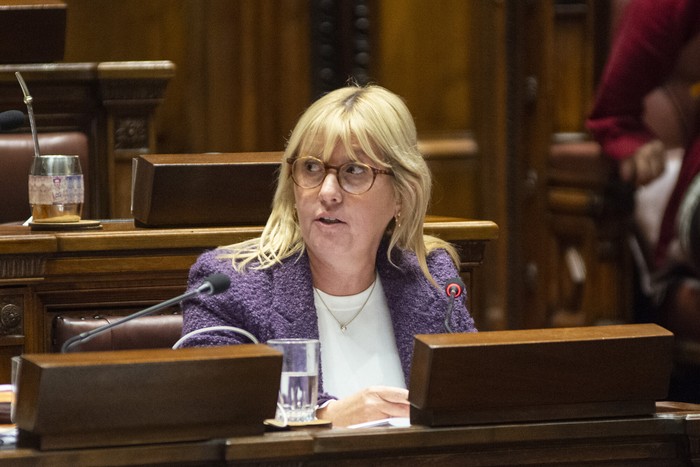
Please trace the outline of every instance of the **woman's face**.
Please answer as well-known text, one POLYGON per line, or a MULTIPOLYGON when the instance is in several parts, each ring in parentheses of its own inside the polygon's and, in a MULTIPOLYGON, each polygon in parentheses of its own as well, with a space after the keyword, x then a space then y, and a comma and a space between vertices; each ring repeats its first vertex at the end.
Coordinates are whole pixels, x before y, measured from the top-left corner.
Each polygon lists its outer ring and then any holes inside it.
MULTIPOLYGON (((377 174, 373 185, 367 192, 357 195, 348 193, 339 186, 336 170, 328 170, 322 184, 314 188, 304 188, 294 185, 296 207, 302 236, 311 260, 334 264, 351 261, 360 262, 364 260, 374 262, 379 244, 388 224, 398 210, 393 184, 393 177, 389 175, 377 174)), ((342 145, 337 145, 327 165, 339 166, 351 160, 342 145)), ((359 161, 371 166, 375 166, 368 157, 359 153, 359 161)))

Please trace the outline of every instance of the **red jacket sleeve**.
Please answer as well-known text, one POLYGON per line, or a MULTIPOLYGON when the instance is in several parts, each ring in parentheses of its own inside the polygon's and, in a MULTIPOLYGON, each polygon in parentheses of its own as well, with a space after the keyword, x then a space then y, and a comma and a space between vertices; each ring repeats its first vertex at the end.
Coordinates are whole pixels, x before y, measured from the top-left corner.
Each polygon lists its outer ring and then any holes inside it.
POLYGON ((624 12, 599 86, 593 108, 586 124, 594 139, 600 143, 605 154, 618 160, 631 156, 640 146, 655 137, 643 121, 644 99, 647 94, 664 83, 673 70, 678 55, 687 41, 699 30, 698 13, 700 1, 694 0, 631 0, 624 12))

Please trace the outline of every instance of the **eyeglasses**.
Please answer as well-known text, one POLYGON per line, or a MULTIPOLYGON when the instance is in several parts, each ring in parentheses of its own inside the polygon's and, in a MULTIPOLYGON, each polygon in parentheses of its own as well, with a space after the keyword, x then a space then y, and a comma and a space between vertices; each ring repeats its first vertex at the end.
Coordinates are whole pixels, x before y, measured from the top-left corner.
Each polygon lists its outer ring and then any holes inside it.
POLYGON ((394 175, 391 170, 383 169, 378 169, 362 163, 353 161, 337 166, 330 165, 317 158, 309 156, 295 158, 288 158, 287 161, 292 167, 291 175, 295 184, 302 188, 314 188, 322 184, 327 174, 330 169, 335 170, 337 174, 337 179, 340 186, 345 192, 352 194, 361 194, 366 192, 371 189, 378 174, 390 175, 394 175))

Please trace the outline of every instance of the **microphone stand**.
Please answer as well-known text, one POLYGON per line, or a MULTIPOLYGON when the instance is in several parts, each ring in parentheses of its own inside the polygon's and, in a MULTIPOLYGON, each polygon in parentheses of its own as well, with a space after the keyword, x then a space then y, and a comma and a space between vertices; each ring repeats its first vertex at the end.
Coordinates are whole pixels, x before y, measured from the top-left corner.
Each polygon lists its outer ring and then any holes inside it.
POLYGON ((181 302, 195 295, 202 293, 210 295, 217 294, 227 290, 230 285, 230 278, 224 274, 216 273, 205 278, 204 282, 195 289, 189 291, 183 294, 155 305, 143 310, 122 318, 116 321, 82 333, 72 337, 65 341, 61 348, 61 353, 66 353, 75 343, 87 341, 100 333, 131 320, 148 315, 181 302))

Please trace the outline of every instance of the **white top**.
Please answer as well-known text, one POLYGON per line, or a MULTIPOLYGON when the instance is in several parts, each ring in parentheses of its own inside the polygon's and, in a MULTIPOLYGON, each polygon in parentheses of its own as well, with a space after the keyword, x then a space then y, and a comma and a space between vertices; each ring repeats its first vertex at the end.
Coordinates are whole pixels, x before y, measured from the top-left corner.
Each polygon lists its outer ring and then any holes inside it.
POLYGON ((357 295, 347 296, 332 296, 315 288, 315 304, 317 312, 321 347, 321 363, 325 392, 342 399, 368 386, 379 385, 406 388, 404 377, 397 349, 389 311, 381 283, 377 275, 374 291, 371 287, 357 295), (346 323, 351 320, 366 301, 369 295, 369 299, 360 313, 347 325, 347 329, 343 332, 339 323, 346 323), (332 309, 332 315, 326 306, 332 309))

